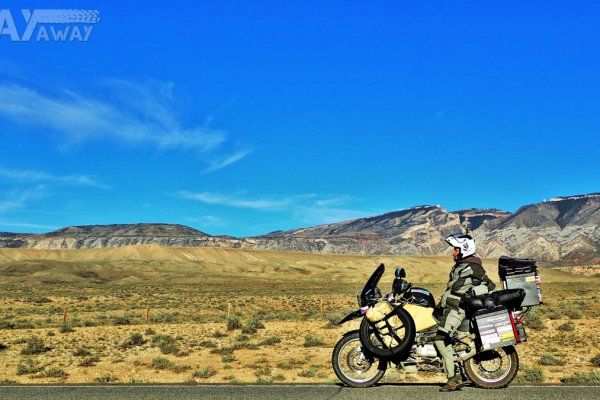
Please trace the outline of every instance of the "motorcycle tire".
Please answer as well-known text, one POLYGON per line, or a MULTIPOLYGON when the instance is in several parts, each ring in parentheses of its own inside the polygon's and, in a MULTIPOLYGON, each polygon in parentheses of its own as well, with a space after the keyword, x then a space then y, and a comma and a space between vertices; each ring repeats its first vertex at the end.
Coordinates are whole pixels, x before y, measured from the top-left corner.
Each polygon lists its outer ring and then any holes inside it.
POLYGON ((368 352, 380 358, 387 360, 401 360, 407 358, 414 343, 416 332, 414 321, 409 313, 402 308, 395 309, 395 314, 400 320, 402 324, 401 328, 404 328, 404 336, 398 345, 391 347, 384 345, 382 340, 373 324, 365 317, 362 321, 359 330, 359 335, 361 342, 368 352))
POLYGON ((384 376, 388 365, 387 361, 380 359, 369 354, 362 346, 360 340, 358 331, 354 331, 343 336, 337 343, 334 348, 332 355, 332 363, 333 369, 336 375, 345 385, 355 388, 361 388, 373 386, 384 376))
POLYGON ((490 350, 478 354, 464 362, 464 369, 467 376, 477 387, 485 389, 497 389, 507 387, 516 376, 519 366, 519 359, 516 350, 513 346, 499 348, 490 350))

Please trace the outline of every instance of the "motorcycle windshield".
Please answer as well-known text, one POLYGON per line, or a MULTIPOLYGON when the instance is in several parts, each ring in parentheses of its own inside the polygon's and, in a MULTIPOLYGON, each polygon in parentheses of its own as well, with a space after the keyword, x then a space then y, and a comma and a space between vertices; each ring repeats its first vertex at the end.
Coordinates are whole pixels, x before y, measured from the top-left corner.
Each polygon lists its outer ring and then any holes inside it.
POLYGON ((368 280, 360 294, 361 305, 366 305, 367 301, 367 296, 374 291, 378 284, 378 283, 383 275, 385 268, 384 264, 382 262, 376 269, 368 280))

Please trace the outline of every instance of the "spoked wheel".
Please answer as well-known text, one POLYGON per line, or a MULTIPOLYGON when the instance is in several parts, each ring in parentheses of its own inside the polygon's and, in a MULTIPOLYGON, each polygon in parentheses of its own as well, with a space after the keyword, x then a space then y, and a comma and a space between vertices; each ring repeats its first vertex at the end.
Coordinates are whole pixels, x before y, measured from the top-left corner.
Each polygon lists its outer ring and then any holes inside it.
POLYGON ((468 377, 475 383, 477 387, 489 389, 493 389, 507 387, 517 374, 519 364, 518 355, 513 345, 507 347, 490 350, 478 354, 464 363, 465 371, 468 377))
POLYGON ((413 319, 407 311, 401 308, 397 308, 394 313, 389 315, 397 319, 397 325, 387 330, 387 334, 384 334, 371 323, 367 318, 363 318, 359 330, 361 342, 368 352, 385 360, 400 359, 405 359, 409 353, 415 340, 416 330, 413 319))
POLYGON ((349 386, 358 388, 369 387, 375 384, 384 376, 387 366, 387 362, 368 354, 363 348, 357 331, 344 336, 336 345, 333 351, 332 358, 332 363, 335 374, 343 383, 349 386))

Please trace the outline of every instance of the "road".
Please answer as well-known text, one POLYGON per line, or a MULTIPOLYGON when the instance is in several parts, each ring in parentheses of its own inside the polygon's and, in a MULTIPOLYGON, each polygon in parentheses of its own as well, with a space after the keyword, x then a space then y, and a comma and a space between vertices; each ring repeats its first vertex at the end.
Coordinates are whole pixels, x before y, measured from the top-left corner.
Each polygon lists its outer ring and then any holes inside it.
POLYGON ((37 398, 52 400, 75 399, 96 400, 94 399, 115 400, 143 399, 147 400, 196 399, 244 399, 276 400, 317 399, 355 400, 425 399, 432 400, 453 398, 453 400, 472 399, 484 400, 488 399, 507 400, 522 399, 567 400, 600 399, 600 386, 555 386, 551 385, 533 386, 520 386, 514 385, 506 389, 498 390, 486 390, 471 388, 464 388, 459 392, 450 394, 438 392, 438 385, 423 385, 385 385, 364 389, 355 389, 334 385, 58 385, 0 386, 0 399, 5 400, 10 399, 21 400, 37 398))

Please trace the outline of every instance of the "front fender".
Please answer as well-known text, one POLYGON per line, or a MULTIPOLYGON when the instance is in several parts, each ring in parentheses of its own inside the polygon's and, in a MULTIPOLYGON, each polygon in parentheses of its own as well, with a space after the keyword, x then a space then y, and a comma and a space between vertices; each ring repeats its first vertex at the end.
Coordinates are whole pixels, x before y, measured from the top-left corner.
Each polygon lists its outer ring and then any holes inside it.
POLYGON ((361 318, 364 314, 361 310, 357 310, 349 314, 336 324, 338 326, 344 323, 354 319, 361 318))

